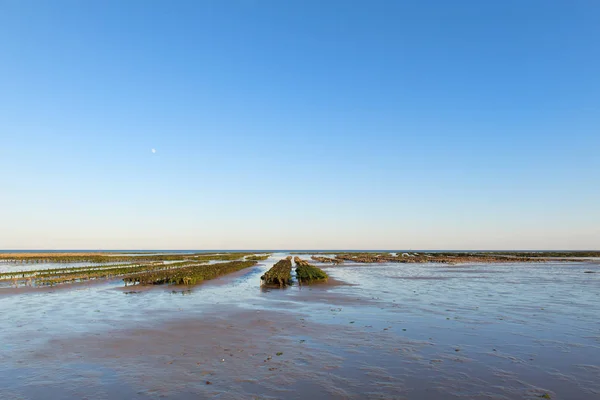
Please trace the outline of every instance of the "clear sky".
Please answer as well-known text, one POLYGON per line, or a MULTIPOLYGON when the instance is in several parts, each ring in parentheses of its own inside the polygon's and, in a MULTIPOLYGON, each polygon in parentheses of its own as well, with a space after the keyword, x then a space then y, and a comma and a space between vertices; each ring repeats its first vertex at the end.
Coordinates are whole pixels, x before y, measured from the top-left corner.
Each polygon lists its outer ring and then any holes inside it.
POLYGON ((310 249, 600 249, 600 1, 469 1, 225 0, 203 1, 34 1, 0 0, 0 249, 310 249))

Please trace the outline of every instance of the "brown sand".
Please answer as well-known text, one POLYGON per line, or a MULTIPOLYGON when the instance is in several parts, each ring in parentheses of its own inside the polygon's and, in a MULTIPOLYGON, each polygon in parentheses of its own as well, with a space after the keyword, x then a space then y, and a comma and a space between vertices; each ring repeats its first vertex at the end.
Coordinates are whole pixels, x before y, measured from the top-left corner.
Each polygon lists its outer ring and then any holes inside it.
MULTIPOLYGON (((378 385, 351 381, 334 373, 344 365, 344 357, 326 350, 334 345, 360 352, 385 345, 391 346, 389 335, 378 334, 366 336, 353 328, 310 323, 299 314, 268 311, 234 309, 230 307, 216 310, 195 320, 179 320, 154 328, 111 332, 100 337, 92 334, 74 338, 52 340, 48 348, 33 355, 33 359, 55 358, 58 365, 67 365, 83 360, 88 364, 101 365, 116 372, 124 394, 127 387, 144 396, 162 396, 182 398, 248 398, 270 396, 277 398, 303 398, 310 396, 333 398, 355 398, 364 384, 373 391, 396 396, 400 396, 399 381, 384 370, 370 368, 369 373, 374 380, 383 379, 391 385, 383 390, 378 385), (312 382, 308 386, 302 382, 312 382)), ((405 346, 410 347, 414 345, 407 342, 405 346)))

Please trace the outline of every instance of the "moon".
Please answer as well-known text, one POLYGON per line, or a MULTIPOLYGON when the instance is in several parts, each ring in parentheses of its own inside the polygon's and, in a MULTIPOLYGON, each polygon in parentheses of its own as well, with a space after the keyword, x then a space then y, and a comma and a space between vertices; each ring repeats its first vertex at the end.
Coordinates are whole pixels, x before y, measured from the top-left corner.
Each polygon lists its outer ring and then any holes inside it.
POLYGON ((151 149, 151 151, 153 154, 156 153, 156 149, 152 148, 154 149, 151 149))

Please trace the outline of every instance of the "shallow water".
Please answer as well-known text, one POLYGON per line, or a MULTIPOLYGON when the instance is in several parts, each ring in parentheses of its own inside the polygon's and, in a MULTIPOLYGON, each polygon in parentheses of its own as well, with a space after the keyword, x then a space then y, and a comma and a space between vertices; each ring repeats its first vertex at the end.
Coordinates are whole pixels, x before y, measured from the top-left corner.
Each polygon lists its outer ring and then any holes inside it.
POLYGON ((152 382, 159 382, 167 398, 248 398, 248 392, 260 397, 287 398, 490 398, 507 399, 538 398, 546 393, 554 399, 587 399, 600 397, 600 268, 597 263, 493 264, 472 265, 394 264, 322 266, 334 279, 348 284, 269 290, 259 288, 259 276, 285 254, 276 254, 263 264, 188 290, 178 287, 137 292, 139 286, 120 290, 122 283, 116 282, 20 294, 0 294, 0 384, 13 398, 70 398, 83 391, 91 398, 159 398, 152 382), (134 331, 161 332, 169 326, 180 326, 178 342, 185 342, 193 332, 203 332, 203 321, 214 321, 213 326, 236 324, 259 311, 265 323, 244 325, 241 334, 222 332, 231 347, 240 342, 268 352, 269 340, 281 348, 291 363, 277 366, 285 373, 272 377, 273 371, 258 369, 245 359, 236 361, 235 369, 229 369, 212 352, 228 343, 218 341, 222 331, 208 331, 187 346, 199 346, 197 355, 213 374, 214 385, 204 386, 204 376, 197 376, 194 363, 181 356, 181 366, 155 366, 154 360, 176 351, 162 342, 154 356, 130 355, 136 366, 143 366, 144 380, 125 367, 126 362, 103 356, 134 331), (287 389, 275 387, 273 379, 281 379, 287 389), (101 351, 93 353, 85 348, 95 346, 101 351), (81 342, 77 352, 68 346, 81 342), (198 326, 179 325, 196 321, 198 326))

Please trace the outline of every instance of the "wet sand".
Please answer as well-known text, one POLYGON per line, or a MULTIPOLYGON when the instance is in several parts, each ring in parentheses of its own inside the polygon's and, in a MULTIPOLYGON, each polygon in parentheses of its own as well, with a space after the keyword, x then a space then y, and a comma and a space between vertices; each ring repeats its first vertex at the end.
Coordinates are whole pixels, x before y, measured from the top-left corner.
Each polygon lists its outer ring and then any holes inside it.
POLYGON ((539 399, 546 395, 553 399, 590 399, 600 396, 600 371, 599 274, 584 274, 589 270, 599 270, 598 265, 477 265, 455 269, 431 265, 384 265, 324 267, 333 280, 328 284, 267 291, 259 289, 259 277, 272 261, 190 289, 151 290, 127 295, 113 285, 92 287, 69 298, 68 291, 37 295, 9 296, 11 309, 37 303, 41 313, 22 317, 10 310, 4 320, 0 356, 0 383, 3 398, 59 399, 78 398, 103 399, 186 399, 209 398, 232 399, 260 398, 291 399, 316 398, 361 399, 365 398, 408 399, 539 399))

